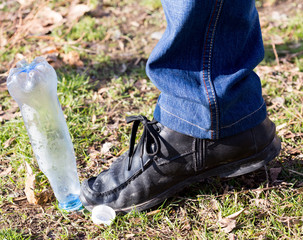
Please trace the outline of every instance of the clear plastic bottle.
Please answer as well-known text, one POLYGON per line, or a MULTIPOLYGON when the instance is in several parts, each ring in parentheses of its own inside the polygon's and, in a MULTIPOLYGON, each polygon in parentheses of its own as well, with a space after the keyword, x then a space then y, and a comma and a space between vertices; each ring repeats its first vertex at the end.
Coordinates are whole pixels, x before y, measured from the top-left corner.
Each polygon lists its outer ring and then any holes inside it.
POLYGON ((82 205, 79 198, 80 192, 80 184, 77 172, 75 155, 69 132, 66 123, 57 95, 57 76, 55 71, 43 57, 36 57, 33 62, 29 64, 24 60, 17 63, 17 67, 10 70, 7 80, 7 86, 10 94, 15 99, 19 106, 30 140, 34 153, 41 171, 45 174, 49 181, 56 197, 59 203, 59 208, 69 211, 80 209, 82 205))

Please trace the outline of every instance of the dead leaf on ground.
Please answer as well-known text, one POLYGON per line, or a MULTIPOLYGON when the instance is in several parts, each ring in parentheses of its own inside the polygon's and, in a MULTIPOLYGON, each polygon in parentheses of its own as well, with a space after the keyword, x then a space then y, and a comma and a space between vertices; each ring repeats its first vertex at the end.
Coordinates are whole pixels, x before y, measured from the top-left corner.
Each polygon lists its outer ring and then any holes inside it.
POLYGON ((7 175, 12 171, 12 167, 10 165, 9 167, 4 170, 5 171, 0 172, 0 177, 6 176, 7 175))
POLYGON ((273 104, 279 107, 284 105, 285 101, 286 100, 282 97, 276 97, 272 99, 271 102, 273 104))
POLYGON ((102 94, 101 95, 104 93, 107 93, 110 88, 108 87, 103 87, 99 89, 98 90, 98 94, 102 94))
POLYGON ((60 51, 60 48, 57 47, 53 45, 54 46, 48 46, 42 49, 41 50, 41 54, 45 56, 52 54, 54 54, 54 53, 58 55, 60 51))
POLYGON ((279 125, 276 127, 276 131, 281 131, 279 130, 283 129, 289 125, 286 123, 282 123, 284 124, 279 125))
POLYGON ((90 147, 88 151, 90 159, 93 160, 98 160, 100 158, 101 154, 102 153, 96 150, 92 147, 90 147))
POLYGON ((232 231, 236 226, 236 220, 234 219, 224 218, 220 220, 219 223, 220 226, 222 231, 226 233, 228 233, 232 231))
POLYGON ((109 142, 107 142, 103 144, 101 150, 101 154, 105 155, 105 154, 109 153, 111 148, 113 145, 113 143, 109 142))
POLYGON ((43 7, 45 8, 40 9, 35 18, 27 23, 26 27, 29 31, 30 34, 35 35, 43 35, 47 33, 53 29, 61 24, 62 24, 63 20, 64 20, 61 14, 60 13, 55 11, 48 7, 43 7))
POLYGON ((1 32, 0 33, 1 33, 0 36, 0 48, 5 47, 8 42, 7 40, 1 32))
POLYGON ((45 190, 44 190, 36 196, 37 201, 39 205, 44 205, 48 203, 53 201, 55 199, 54 194, 52 190, 47 190, 49 189, 45 190))
POLYGON ((281 172, 282 168, 280 167, 276 168, 272 168, 268 171, 270 171, 270 177, 273 183, 274 182, 277 180, 278 176, 281 172))
POLYGON ((54 53, 50 54, 44 55, 46 59, 53 68, 59 68, 63 66, 63 61, 60 59, 58 57, 59 54, 57 53, 54 53))
POLYGON ((3 112, 5 113, 0 113, 0 122, 7 120, 14 119, 16 117, 21 115, 21 113, 19 112, 12 113, 10 112, 3 112))
POLYGON ((23 7, 29 6, 32 2, 33 3, 34 0, 18 0, 19 4, 23 7))
POLYGON ((234 240, 238 239, 236 235, 232 233, 230 233, 228 237, 229 240, 234 240))
POLYGON ((72 66, 83 67, 84 64, 83 63, 80 59, 80 57, 79 53, 75 51, 72 51, 66 54, 63 54, 63 62, 67 64, 72 66))
POLYGON ((95 150, 94 150, 90 152, 89 157, 91 160, 98 160, 100 158, 101 154, 99 151, 95 150))
POLYGON ((220 219, 221 214, 219 214, 219 222, 218 222, 221 228, 221 230, 225 232, 226 233, 230 233, 236 226, 236 218, 245 210, 243 209, 241 210, 239 210, 239 211, 224 218, 220 219))
POLYGON ((0 83, 0 93, 3 92, 7 91, 7 89, 6 82, 4 83, 0 83))
POLYGON ((90 11, 91 9, 88 5, 82 4, 78 4, 74 5, 71 5, 71 7, 69 9, 67 17, 67 21, 70 23, 78 19, 85 14, 85 13, 90 11))
POLYGON ((3 147, 5 149, 9 147, 12 142, 17 138, 15 137, 13 137, 9 139, 4 142, 3 147))
POLYGON ((231 219, 235 219, 245 210, 243 209, 240 210, 226 217, 227 218, 231 219))
POLYGON ((143 80, 139 80, 135 82, 134 86, 140 90, 142 91, 146 90, 147 84, 147 80, 145 79, 141 79, 143 80))
POLYGON ((33 172, 30 166, 26 161, 25 163, 26 167, 27 175, 25 183, 25 194, 29 203, 32 204, 38 204, 38 201, 35 195, 34 188, 35 190, 35 174, 33 174, 33 172))

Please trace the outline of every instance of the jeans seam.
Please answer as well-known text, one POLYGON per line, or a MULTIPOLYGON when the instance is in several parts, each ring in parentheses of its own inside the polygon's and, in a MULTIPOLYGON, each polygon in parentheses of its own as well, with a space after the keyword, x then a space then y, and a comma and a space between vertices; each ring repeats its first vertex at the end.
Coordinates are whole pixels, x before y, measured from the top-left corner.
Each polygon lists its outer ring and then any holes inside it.
POLYGON ((162 110, 175 117, 187 123, 200 129, 204 131, 209 132, 209 131, 211 132, 214 130, 208 130, 199 126, 184 119, 172 113, 165 109, 161 106, 158 104, 158 105, 162 110))
MULTIPOLYGON (((211 17, 210 22, 208 26, 205 41, 205 45, 203 51, 202 66, 203 76, 203 81, 205 88, 209 104, 210 113, 211 129, 212 131, 213 127, 213 122, 212 117, 213 119, 212 109, 211 105, 212 106, 209 95, 208 90, 205 79, 205 71, 204 73, 205 65, 205 54, 208 40, 208 36, 210 29, 211 24, 215 11, 215 9, 211 17)), ((213 139, 213 133, 211 133, 211 139, 213 139)), ((216 0, 215 7, 216 9, 217 1, 217 0, 216 0)))
MULTIPOLYGON (((208 73, 208 80, 211 81, 211 63, 210 65, 212 58, 212 51, 214 42, 215 34, 219 17, 221 13, 222 5, 223 7, 223 1, 225 0, 222 0, 220 3, 220 4, 217 16, 215 21, 214 26, 213 32, 211 37, 210 48, 209 60, 208 73)), ((214 85, 210 84, 212 93, 213 95, 215 105, 216 113, 216 137, 219 138, 219 120, 218 105, 216 99, 216 97, 214 91, 213 86, 214 85)))
POLYGON ((220 2, 219 9, 218 8, 218 1, 220 0, 216 0, 216 1, 213 13, 210 20, 207 31, 205 41, 205 46, 203 52, 202 66, 203 72, 203 80, 206 91, 209 104, 210 112, 211 129, 213 130, 211 135, 211 139, 218 138, 219 136, 218 132, 219 130, 219 120, 218 107, 214 90, 211 79, 211 67, 212 53, 213 45, 217 24, 221 11, 223 3, 223 0, 220 2), (215 111, 215 115, 216 127, 213 126, 213 114, 212 107, 213 105, 211 100, 210 99, 209 92, 206 83, 206 78, 208 82, 210 87, 210 88, 214 104, 215 111), (213 22, 213 18, 215 15, 217 8, 218 10, 217 15, 214 24, 212 24, 213 22), (208 61, 204 59, 207 52, 208 54, 208 61), (207 65, 207 77, 205 77, 206 63, 207 65), (213 30, 209 40, 209 34, 211 29, 213 30), (208 45, 209 42, 209 49, 207 49, 208 45), (216 133, 214 137, 214 132, 216 133), (214 129, 215 129, 217 130, 215 132, 214 129))
POLYGON ((235 122, 225 126, 222 126, 221 129, 228 128, 238 123, 248 117, 254 114, 260 110, 262 110, 260 109, 264 106, 265 102, 264 100, 262 104, 258 109, 257 109, 249 114, 236 121, 235 122))

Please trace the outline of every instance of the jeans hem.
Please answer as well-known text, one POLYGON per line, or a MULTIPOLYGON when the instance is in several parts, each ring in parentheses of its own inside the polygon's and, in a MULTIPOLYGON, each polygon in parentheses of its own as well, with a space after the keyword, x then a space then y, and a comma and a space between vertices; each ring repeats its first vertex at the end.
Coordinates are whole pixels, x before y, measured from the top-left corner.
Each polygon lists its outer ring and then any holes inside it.
MULTIPOLYGON (((187 135, 198 138, 205 139, 213 139, 213 130, 208 126, 199 125, 189 120, 182 117, 178 112, 183 112, 182 108, 176 111, 170 111, 164 106, 158 101, 154 113, 154 118, 162 124, 167 127, 173 130, 181 133, 187 135)), ((250 129, 258 125, 263 121, 264 121, 267 115, 266 107, 265 102, 254 111, 248 114, 237 121, 231 124, 226 125, 219 129, 219 139, 232 136, 240 133, 250 129)), ((209 122, 209 120, 205 122, 209 122)))

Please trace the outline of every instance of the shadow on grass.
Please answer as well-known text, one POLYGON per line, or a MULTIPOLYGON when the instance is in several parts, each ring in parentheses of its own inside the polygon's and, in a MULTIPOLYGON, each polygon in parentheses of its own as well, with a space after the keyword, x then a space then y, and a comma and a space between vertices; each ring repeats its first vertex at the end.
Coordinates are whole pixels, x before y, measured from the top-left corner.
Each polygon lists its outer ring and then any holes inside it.
POLYGON ((92 63, 91 59, 85 58, 87 59, 83 59, 84 64, 84 68, 79 68, 67 65, 61 67, 56 69, 59 79, 63 79, 61 78, 68 75, 84 75, 89 78, 89 89, 93 90, 97 90, 102 87, 106 85, 112 79, 116 78, 123 77, 130 79, 148 79, 148 78, 145 72, 145 67, 147 59, 130 58, 122 59, 105 59, 97 63, 92 63))

